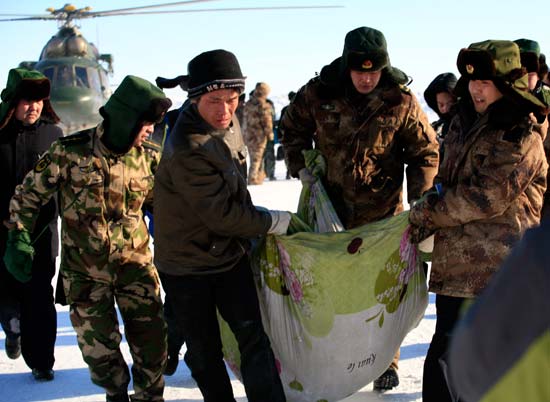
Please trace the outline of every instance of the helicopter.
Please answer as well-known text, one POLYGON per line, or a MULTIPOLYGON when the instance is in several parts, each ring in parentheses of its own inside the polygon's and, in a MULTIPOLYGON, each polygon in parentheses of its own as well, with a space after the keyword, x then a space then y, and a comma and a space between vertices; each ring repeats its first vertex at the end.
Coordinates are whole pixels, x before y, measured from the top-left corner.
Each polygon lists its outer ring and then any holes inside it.
POLYGON ((172 7, 220 0, 188 0, 175 2, 93 12, 90 6, 79 8, 69 3, 57 9, 49 7, 46 14, 26 15, 0 14, 0 18, 0 22, 37 20, 58 21, 59 30, 44 46, 37 61, 22 61, 18 67, 38 70, 46 76, 51 82, 50 102, 61 120, 61 125, 66 135, 95 126, 102 120, 98 110, 112 94, 108 76, 113 74, 113 55, 100 53, 96 46, 85 38, 80 31, 76 21, 89 18, 152 14, 265 10, 284 10, 330 8, 339 8, 343 6, 288 6, 191 9, 182 10, 172 9, 149 11, 149 9, 172 7))

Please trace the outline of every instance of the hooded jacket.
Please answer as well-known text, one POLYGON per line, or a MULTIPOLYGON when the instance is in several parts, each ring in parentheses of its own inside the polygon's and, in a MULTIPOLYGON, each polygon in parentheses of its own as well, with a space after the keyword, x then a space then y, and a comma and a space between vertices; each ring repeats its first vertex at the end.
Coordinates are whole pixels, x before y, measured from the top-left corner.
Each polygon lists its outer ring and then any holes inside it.
POLYGON ((444 114, 440 113, 437 101, 437 94, 443 92, 447 93, 454 96, 454 89, 458 80, 455 75, 451 73, 442 73, 435 78, 428 86, 424 93, 424 97, 429 107, 438 115, 439 119, 431 124, 436 132, 439 142, 441 143, 446 134, 455 111, 453 110, 444 114))
POLYGON ((327 174, 324 185, 339 216, 347 229, 394 215, 402 211, 403 172, 406 164, 408 192, 409 201, 420 198, 423 192, 430 188, 438 167, 438 145, 435 134, 417 100, 403 84, 408 79, 404 73, 394 67, 384 68, 378 85, 369 95, 360 95, 354 88, 348 73, 343 75, 341 57, 322 69, 320 76, 314 78, 301 88, 292 103, 288 106, 279 126, 289 170, 292 176, 297 177, 299 170, 305 167, 302 151, 314 147, 319 149, 327 161, 327 174))
POLYGON ((165 146, 159 169, 155 177, 154 197, 155 213, 155 264, 159 271, 172 275, 209 274, 227 271, 234 267, 247 251, 249 244, 247 239, 266 234, 272 222, 269 213, 257 210, 252 203, 246 181, 246 151, 236 116, 228 129, 215 130, 202 119, 194 103, 182 110, 165 146))

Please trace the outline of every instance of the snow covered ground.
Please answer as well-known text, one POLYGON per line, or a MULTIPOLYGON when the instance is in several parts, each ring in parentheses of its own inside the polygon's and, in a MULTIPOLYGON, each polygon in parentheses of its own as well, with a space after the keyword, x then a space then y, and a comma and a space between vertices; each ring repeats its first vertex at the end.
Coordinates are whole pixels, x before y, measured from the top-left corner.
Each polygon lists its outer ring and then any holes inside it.
MULTIPOLYGON (((58 307, 58 329, 56 346, 55 381, 43 383, 36 383, 22 359, 9 360, 4 352, 4 333, 0 331, 0 402, 33 402, 37 401, 52 402, 56 401, 73 402, 96 402, 105 401, 103 390, 91 383, 87 367, 83 361, 76 342, 76 336, 69 319, 68 307, 58 307)), ((418 327, 408 334, 401 347, 401 357, 399 374, 401 383, 396 389, 381 395, 372 392, 372 384, 368 385, 352 396, 345 399, 344 402, 370 402, 375 401, 398 402, 408 402, 421 401, 421 392, 422 370, 425 355, 435 327, 435 298, 430 294, 430 302, 423 320, 418 327)), ((301 186, 298 180, 284 180, 285 168, 283 162, 277 162, 276 172, 277 181, 266 182, 262 185, 249 187, 255 204, 274 209, 295 211, 301 186)), ((166 377, 165 401, 201 401, 202 397, 184 362, 181 361, 177 371, 172 377, 166 377)), ((240 382, 232 376, 232 381, 236 398, 240 402, 246 401, 244 389, 240 382)), ((125 341, 122 346, 128 362, 132 362, 125 341)))

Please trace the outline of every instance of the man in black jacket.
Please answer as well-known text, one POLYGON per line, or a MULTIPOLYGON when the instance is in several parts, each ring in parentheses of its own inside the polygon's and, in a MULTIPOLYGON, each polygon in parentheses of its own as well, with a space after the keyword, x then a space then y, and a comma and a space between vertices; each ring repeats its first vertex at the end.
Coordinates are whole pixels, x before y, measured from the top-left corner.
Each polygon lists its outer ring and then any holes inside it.
MULTIPOLYGON (((51 282, 55 272, 55 258, 57 254, 57 217, 55 203, 52 199, 43 207, 36 224, 32 240, 35 252, 32 268, 32 279, 26 283, 19 283, 7 270, 4 262, 0 260, 0 321, 6 336, 5 350, 9 358, 16 359, 22 354, 35 379, 41 381, 53 380, 54 348, 56 337, 57 319, 51 282)), ((2 221, 7 220, 9 202, 14 193, 15 188, 54 141, 63 135, 61 129, 54 124, 60 121, 49 103, 50 81, 39 72, 22 69, 12 69, 9 73, 6 88, 1 92, 0 117, 0 168, 3 175, 0 207, 2 221)), ((7 228, 0 224, 0 254, 4 255, 7 244, 7 228)))
POLYGON ((240 372, 249 402, 285 402, 285 395, 277 372, 274 355, 262 324, 257 294, 247 253, 250 244, 247 239, 270 233, 281 234, 286 233, 290 219, 289 212, 257 210, 252 203, 246 181, 246 151, 237 119, 234 115, 245 81, 236 58, 233 54, 224 50, 214 50, 197 55, 188 65, 188 95, 192 103, 182 110, 166 144, 155 179, 154 197, 155 229, 155 262, 177 323, 183 331, 187 349, 185 360, 202 393, 205 402, 234 401, 231 383, 225 367, 216 310, 229 325, 238 343, 241 356, 240 372))

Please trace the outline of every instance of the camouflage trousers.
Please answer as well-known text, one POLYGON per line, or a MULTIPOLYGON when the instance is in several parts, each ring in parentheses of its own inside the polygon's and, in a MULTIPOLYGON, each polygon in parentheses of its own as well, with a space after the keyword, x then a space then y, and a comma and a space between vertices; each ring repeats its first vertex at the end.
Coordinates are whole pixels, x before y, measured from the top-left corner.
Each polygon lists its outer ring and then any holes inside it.
POLYGON ((250 158, 250 164, 248 180, 248 184, 261 184, 265 177, 265 173, 263 169, 263 159, 266 146, 266 141, 262 142, 264 143, 254 144, 254 146, 249 146, 248 150, 250 158))
POLYGON ((70 308, 70 318, 77 335, 78 344, 84 360, 89 367, 92 382, 104 388, 108 395, 126 394, 130 380, 129 370, 120 349, 121 336, 115 306, 115 300, 123 320, 125 334, 133 361, 132 372, 134 391, 131 401, 163 401, 164 382, 163 373, 167 358, 166 345, 166 326, 163 317, 158 274, 153 265, 123 264, 108 263, 102 269, 94 268, 85 273, 63 269, 63 279, 65 291, 70 308))

